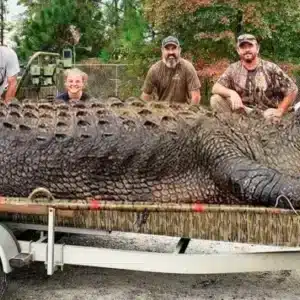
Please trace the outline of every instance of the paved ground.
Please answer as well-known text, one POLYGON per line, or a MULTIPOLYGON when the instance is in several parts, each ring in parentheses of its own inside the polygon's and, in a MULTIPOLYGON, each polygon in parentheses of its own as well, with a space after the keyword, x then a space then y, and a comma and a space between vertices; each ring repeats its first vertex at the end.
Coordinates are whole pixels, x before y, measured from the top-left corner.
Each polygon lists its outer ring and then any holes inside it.
MULTIPOLYGON (((88 300, 93 299, 146 299, 227 299, 300 299, 300 271, 284 272, 213 275, 181 275, 149 273, 110 269, 105 269, 86 267, 65 267, 63 272, 59 271, 49 278, 45 274, 44 264, 36 263, 27 269, 23 269, 10 276, 10 284, 4 300, 17 300, 42 299, 46 300, 59 299, 68 300, 83 299, 88 300)), ((63 238, 62 242, 83 245, 94 245, 122 249, 137 249, 141 250, 171 252, 176 244, 177 239, 173 238, 146 236, 146 235, 114 233, 110 235, 106 234, 96 237, 71 236, 63 238)), ((193 240, 188 249, 188 253, 221 253, 231 251, 253 251, 259 248, 252 245, 232 244, 216 242, 193 240)), ((262 250, 268 247, 258 247, 262 250)))

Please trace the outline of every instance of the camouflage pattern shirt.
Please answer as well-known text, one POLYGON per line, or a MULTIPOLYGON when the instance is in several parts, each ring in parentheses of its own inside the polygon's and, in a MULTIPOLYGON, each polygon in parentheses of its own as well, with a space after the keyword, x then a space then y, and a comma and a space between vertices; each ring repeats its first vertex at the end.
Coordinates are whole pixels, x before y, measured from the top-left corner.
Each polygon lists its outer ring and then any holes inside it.
POLYGON ((201 86, 200 81, 198 77, 195 69, 193 65, 188 61, 180 57, 180 61, 174 69, 168 68, 162 60, 158 61, 158 62, 151 66, 146 77, 142 90, 145 93, 150 95, 154 92, 157 96, 159 101, 175 102, 179 102, 184 103, 188 102, 191 97, 190 92, 199 89, 201 86))
POLYGON ((296 85, 290 77, 277 65, 271 62, 260 59, 259 65, 253 70, 248 70, 242 65, 241 61, 231 64, 218 80, 217 82, 222 85, 237 92, 240 96, 244 104, 250 107, 254 107, 255 106, 262 109, 270 108, 277 108, 278 104, 283 100, 283 98, 292 92, 297 88, 296 85))

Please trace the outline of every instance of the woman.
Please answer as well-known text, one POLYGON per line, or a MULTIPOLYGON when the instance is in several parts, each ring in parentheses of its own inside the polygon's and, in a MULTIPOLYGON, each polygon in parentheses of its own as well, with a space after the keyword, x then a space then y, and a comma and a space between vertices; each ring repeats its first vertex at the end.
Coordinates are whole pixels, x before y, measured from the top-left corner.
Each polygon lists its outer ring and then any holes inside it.
POLYGON ((88 77, 88 75, 82 71, 76 68, 74 68, 65 71, 64 81, 67 91, 57 96, 56 99, 65 101, 66 102, 86 101, 91 97, 83 91, 84 86, 85 87, 88 77))

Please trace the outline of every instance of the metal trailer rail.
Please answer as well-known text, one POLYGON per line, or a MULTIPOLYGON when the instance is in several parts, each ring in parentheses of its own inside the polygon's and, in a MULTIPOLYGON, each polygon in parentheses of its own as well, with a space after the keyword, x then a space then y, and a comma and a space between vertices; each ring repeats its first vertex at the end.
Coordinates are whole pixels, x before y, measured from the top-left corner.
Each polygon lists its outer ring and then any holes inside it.
POLYGON ((286 250, 242 253, 208 254, 186 254, 185 252, 188 247, 190 240, 189 238, 181 238, 175 248, 174 253, 163 253, 140 251, 109 249, 105 248, 81 246, 62 244, 55 244, 55 233, 59 232, 94 235, 100 232, 95 230, 63 227, 55 227, 55 208, 50 207, 48 210, 48 226, 44 225, 24 224, 12 223, 0 224, 0 257, 2 264, 2 269, 5 274, 12 272, 14 268, 19 268, 36 261, 45 263, 47 275, 53 275, 55 271, 59 268, 63 269, 63 265, 74 265, 121 269, 150 272, 186 274, 212 274, 250 272, 267 271, 290 270, 298 269, 300 261, 300 248, 287 248, 286 250), (38 241, 27 241, 17 240, 13 233, 13 229, 30 229, 42 232, 38 241))

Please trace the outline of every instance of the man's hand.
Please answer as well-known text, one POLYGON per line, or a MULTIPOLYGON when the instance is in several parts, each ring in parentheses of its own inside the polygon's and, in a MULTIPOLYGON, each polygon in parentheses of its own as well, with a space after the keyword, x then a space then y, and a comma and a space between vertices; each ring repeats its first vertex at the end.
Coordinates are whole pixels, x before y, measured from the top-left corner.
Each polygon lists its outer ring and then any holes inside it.
POLYGON ((144 92, 143 91, 140 97, 142 100, 146 101, 150 101, 151 99, 151 95, 147 94, 144 92))
POLYGON ((230 95, 229 99, 231 103, 231 106, 233 111, 237 110, 245 108, 244 107, 244 105, 241 99, 241 98, 237 92, 233 90, 230 91, 230 95))
POLYGON ((269 108, 263 112, 263 115, 266 120, 269 120, 274 123, 279 122, 283 115, 283 110, 278 108, 269 108))

